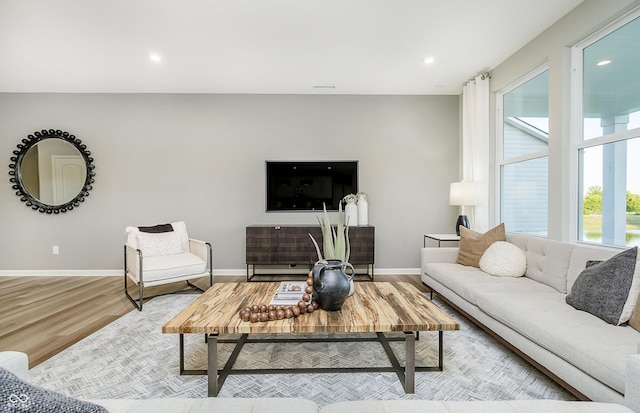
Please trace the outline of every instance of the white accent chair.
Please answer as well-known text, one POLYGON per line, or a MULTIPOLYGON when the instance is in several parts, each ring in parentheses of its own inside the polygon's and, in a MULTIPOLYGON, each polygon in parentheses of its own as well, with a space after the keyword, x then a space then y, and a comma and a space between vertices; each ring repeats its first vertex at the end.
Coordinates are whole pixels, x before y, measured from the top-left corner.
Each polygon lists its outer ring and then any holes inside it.
POLYGON ((125 230, 127 237, 124 247, 124 290, 127 297, 138 310, 142 311, 143 301, 157 296, 197 290, 204 293, 204 290, 190 282, 191 279, 209 276, 209 287, 213 282, 212 268, 213 266, 212 247, 210 243, 188 238, 185 222, 180 221, 151 227, 127 227, 125 230), (143 293, 145 288, 179 281, 186 281, 189 288, 145 297, 143 293), (129 294, 129 278, 137 285, 139 290, 139 298, 135 299, 129 294))

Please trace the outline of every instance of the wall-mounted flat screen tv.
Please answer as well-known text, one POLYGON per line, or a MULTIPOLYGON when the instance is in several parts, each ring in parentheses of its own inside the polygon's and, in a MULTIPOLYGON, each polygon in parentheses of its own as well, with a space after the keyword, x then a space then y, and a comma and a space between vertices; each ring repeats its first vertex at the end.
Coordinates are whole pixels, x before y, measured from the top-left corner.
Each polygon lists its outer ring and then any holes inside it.
POLYGON ((339 204, 345 195, 358 192, 358 161, 266 161, 266 211, 321 211, 325 204, 328 211, 338 210, 339 204))

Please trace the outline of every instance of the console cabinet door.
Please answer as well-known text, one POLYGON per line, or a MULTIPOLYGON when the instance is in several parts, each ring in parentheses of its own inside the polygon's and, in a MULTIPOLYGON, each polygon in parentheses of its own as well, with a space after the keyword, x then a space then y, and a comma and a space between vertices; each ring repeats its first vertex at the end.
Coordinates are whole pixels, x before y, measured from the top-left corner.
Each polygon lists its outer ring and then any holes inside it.
POLYGON ((350 257, 349 262, 354 265, 365 264, 374 264, 374 249, 375 235, 373 226, 360 226, 358 227, 349 227, 350 253, 350 257))
POLYGON ((278 264, 278 231, 272 226, 248 226, 246 229, 246 265, 269 264, 278 264))
POLYGON ((281 264, 314 264, 318 259, 317 252, 309 234, 312 234, 322 250, 322 235, 319 227, 288 227, 282 226, 278 232, 278 262, 281 264))

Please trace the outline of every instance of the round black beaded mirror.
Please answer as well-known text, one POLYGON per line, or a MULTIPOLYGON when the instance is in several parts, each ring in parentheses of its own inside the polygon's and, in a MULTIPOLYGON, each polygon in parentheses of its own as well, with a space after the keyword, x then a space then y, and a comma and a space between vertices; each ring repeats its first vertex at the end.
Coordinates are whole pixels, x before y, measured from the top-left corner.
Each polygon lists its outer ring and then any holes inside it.
POLYGON ((95 175, 93 159, 85 144, 79 139, 65 131, 50 129, 38 131, 21 140, 13 154, 9 168, 10 181, 16 194, 25 205, 38 212, 49 214, 57 214, 70 211, 79 206, 89 194, 93 184, 95 175))

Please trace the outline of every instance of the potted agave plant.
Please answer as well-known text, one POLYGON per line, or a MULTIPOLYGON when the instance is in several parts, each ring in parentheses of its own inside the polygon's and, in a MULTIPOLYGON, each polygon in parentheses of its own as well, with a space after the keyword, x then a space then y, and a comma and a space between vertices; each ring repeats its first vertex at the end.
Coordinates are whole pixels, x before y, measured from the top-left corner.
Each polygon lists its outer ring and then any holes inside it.
POLYGON ((332 259, 339 260, 343 262, 348 262, 350 253, 350 248, 348 236, 348 226, 345 225, 345 217, 342 209, 342 205, 340 202, 338 214, 338 222, 335 230, 332 226, 326 209, 326 205, 323 204, 324 212, 322 218, 318 217, 323 237, 323 251, 320 250, 319 245, 311 234, 309 234, 316 249, 319 261, 332 259))
POLYGON ((353 278, 355 271, 352 265, 348 262, 350 251, 348 228, 345 224, 341 203, 338 212, 338 222, 336 228, 332 226, 325 205, 323 217, 318 219, 323 237, 323 250, 321 251, 319 245, 313 236, 309 234, 317 252, 318 260, 311 271, 313 279, 313 293, 321 308, 330 311, 339 310, 347 297, 353 293, 353 278), (351 274, 347 275, 344 270, 351 268, 351 274))

